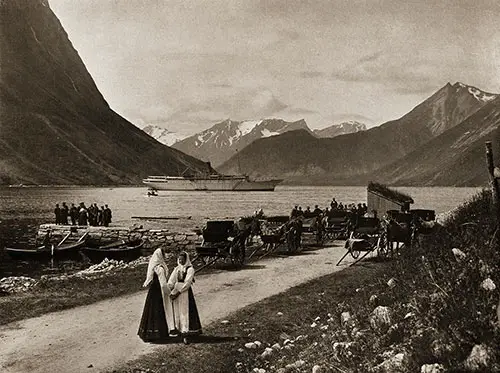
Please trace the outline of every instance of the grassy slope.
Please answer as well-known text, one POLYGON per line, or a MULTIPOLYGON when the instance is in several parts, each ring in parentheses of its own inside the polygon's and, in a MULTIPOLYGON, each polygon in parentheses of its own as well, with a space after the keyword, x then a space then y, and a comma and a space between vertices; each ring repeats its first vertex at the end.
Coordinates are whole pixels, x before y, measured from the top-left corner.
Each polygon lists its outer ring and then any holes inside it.
POLYGON ((500 332, 497 321, 498 289, 486 291, 480 285, 488 277, 498 286, 500 280, 498 239, 493 239, 495 227, 491 220, 488 193, 483 193, 459 209, 443 229, 422 241, 420 246, 402 253, 397 260, 384 263, 369 263, 315 280, 241 310, 232 315, 228 324, 213 324, 205 329, 206 336, 199 343, 188 346, 180 345, 139 359, 116 371, 121 372, 145 371, 162 372, 250 372, 256 367, 272 371, 299 371, 310 372, 313 366, 318 364, 327 372, 369 372, 389 357, 403 352, 407 356, 401 372, 418 372, 423 364, 441 363, 450 372, 462 372, 473 371, 464 364, 474 345, 481 344, 490 350, 487 365, 475 371, 491 372, 500 371, 500 332), (392 309, 391 328, 376 330, 370 326, 369 317, 376 305, 386 305, 392 309), (283 345, 284 338, 295 339, 300 335, 307 337, 293 343, 293 347, 280 349, 266 359, 257 358, 266 348, 277 342, 283 345), (353 316, 353 323, 341 325, 340 314, 347 311, 353 316), (243 348, 245 342, 259 340, 264 344, 255 350, 243 348), (457 260, 451 251, 459 247, 466 255, 465 259, 457 260), (288 365, 302 359, 305 364, 296 370, 288 365), (395 287, 388 286, 387 282, 391 277, 395 279, 395 287), (352 342, 347 349, 337 342, 352 342), (310 326, 318 316, 316 327, 310 326), (377 300, 369 299, 376 294, 377 300))

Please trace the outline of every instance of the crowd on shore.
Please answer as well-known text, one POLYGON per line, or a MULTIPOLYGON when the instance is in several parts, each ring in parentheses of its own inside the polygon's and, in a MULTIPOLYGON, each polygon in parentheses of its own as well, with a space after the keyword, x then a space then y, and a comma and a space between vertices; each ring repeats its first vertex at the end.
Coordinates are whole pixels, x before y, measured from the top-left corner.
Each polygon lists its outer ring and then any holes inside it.
POLYGON ((61 207, 57 203, 54 210, 55 218, 55 223, 58 225, 69 225, 69 220, 71 220, 71 225, 88 226, 86 225, 95 226, 109 226, 112 219, 112 212, 108 205, 106 204, 100 208, 97 205, 97 203, 92 204, 87 208, 84 202, 81 202, 78 208, 73 202, 69 208, 65 201, 63 202, 61 207))
POLYGON ((297 205, 291 210, 290 217, 293 218, 299 217, 310 218, 315 217, 320 215, 325 216, 329 216, 332 212, 337 211, 346 211, 352 213, 356 215, 363 216, 368 212, 368 208, 366 203, 358 203, 357 205, 354 203, 349 204, 345 204, 341 202, 337 202, 335 198, 332 198, 331 204, 324 209, 320 209, 319 205, 315 205, 314 211, 313 209, 312 211, 308 205, 304 211, 301 206, 297 205))

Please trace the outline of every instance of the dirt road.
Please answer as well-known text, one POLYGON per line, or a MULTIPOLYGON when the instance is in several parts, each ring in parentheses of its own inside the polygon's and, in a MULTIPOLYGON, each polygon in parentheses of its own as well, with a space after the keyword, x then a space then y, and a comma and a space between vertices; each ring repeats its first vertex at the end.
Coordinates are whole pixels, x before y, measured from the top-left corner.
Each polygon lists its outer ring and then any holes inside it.
MULTIPOLYGON (((22 372, 46 372, 55 373, 78 372, 98 372, 111 369, 127 361, 158 348, 169 348, 168 345, 158 346, 143 343, 136 334, 145 298, 146 290, 138 293, 60 312, 49 314, 0 327, 0 371, 5 373, 22 372)), ((279 257, 253 262, 240 271, 226 271, 198 276, 193 288, 198 304, 202 324, 206 325, 224 317, 236 310, 314 278, 340 270, 346 267, 334 265, 345 252, 340 242, 336 246, 307 251, 300 255, 289 257, 279 257)))

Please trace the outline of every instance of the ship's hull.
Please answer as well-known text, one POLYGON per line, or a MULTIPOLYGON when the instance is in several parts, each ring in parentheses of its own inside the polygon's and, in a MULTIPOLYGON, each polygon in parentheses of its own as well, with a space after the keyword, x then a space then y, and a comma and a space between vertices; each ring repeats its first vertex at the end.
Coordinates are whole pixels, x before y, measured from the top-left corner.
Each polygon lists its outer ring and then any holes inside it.
POLYGON ((245 178, 232 178, 210 179, 197 178, 199 179, 170 178, 166 177, 162 179, 158 178, 148 178, 143 180, 143 183, 150 188, 158 190, 179 191, 274 191, 275 188, 282 180, 251 181, 245 178))

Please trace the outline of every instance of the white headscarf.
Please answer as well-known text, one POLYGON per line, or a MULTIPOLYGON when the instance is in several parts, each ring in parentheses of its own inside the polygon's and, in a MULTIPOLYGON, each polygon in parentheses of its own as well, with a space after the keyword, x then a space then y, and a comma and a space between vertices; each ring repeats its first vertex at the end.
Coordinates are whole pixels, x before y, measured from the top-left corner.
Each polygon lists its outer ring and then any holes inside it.
POLYGON ((154 270, 157 266, 161 266, 163 267, 165 271, 165 275, 168 276, 168 267, 165 261, 161 248, 157 248, 154 252, 151 257, 148 264, 147 274, 146 279, 143 285, 144 287, 150 284, 153 279, 154 275, 154 270))
POLYGON ((177 262, 178 266, 178 270, 182 272, 183 273, 185 273, 188 267, 192 266, 192 264, 190 260, 189 255, 187 252, 183 251, 179 253, 179 257, 181 255, 185 255, 186 259, 185 263, 183 265, 180 263, 180 259, 178 256, 177 262))

